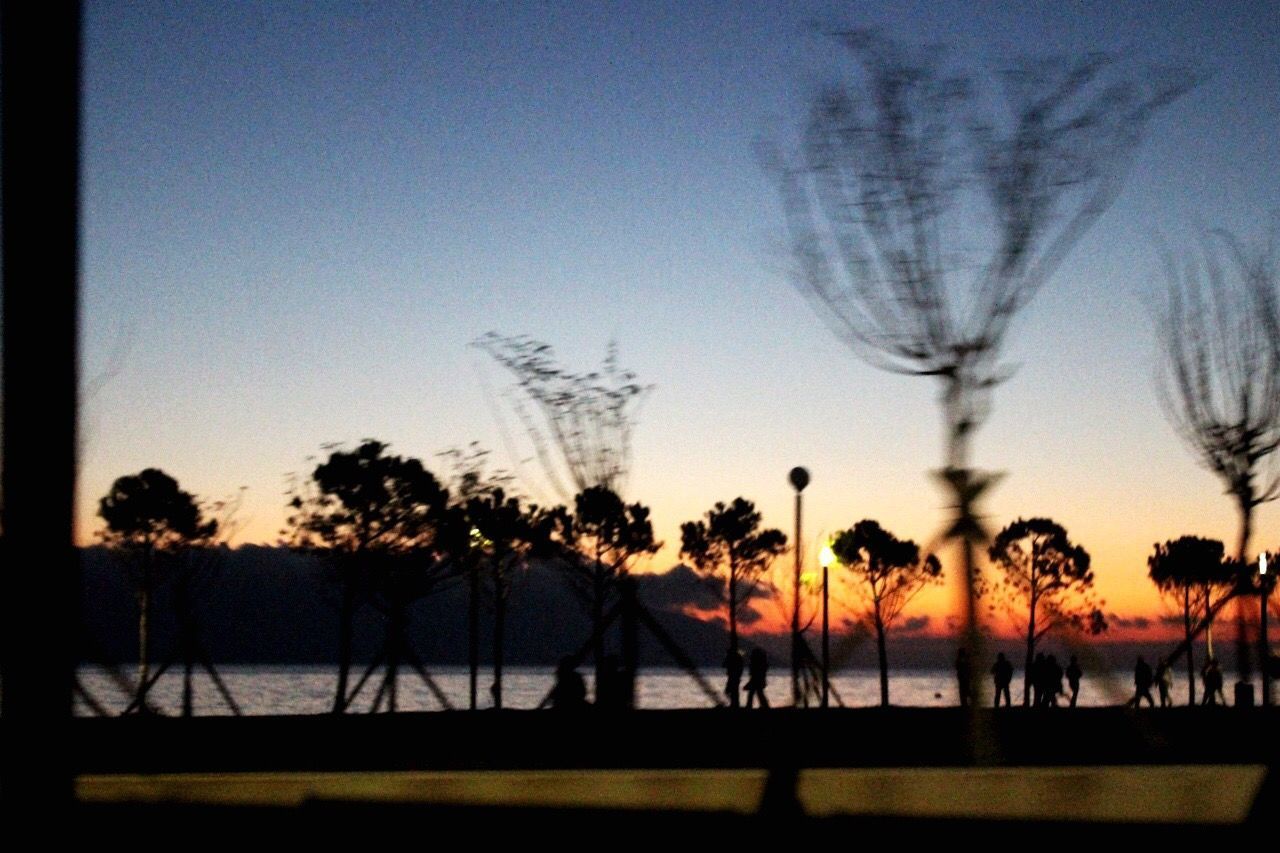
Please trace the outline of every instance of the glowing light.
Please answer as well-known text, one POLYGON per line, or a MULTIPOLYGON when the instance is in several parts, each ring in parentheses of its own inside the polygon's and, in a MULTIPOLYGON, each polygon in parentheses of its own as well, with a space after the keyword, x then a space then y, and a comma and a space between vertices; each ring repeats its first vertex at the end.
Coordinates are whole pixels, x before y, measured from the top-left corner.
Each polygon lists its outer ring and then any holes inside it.
POLYGON ((829 542, 820 551, 818 557, 819 563, 824 569, 836 562, 836 556, 829 542))
POLYGON ((1268 562, 1266 553, 1264 552, 1259 555, 1259 573, 1264 576, 1267 574, 1268 562))

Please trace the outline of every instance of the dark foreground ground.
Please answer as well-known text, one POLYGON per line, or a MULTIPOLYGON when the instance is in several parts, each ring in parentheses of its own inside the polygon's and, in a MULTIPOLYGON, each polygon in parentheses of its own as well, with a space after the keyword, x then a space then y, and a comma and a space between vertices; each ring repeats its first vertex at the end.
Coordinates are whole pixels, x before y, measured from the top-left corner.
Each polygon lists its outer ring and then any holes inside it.
POLYGON ((741 711, 692 709, 614 713, 534 711, 446 712, 332 716, 160 718, 87 718, 72 720, 72 755, 80 773, 178 773, 232 771, 350 771, 629 768, 944 767, 991 765, 1274 764, 1280 754, 1280 709, 1182 708, 1137 711, 1115 708, 979 711, 972 715, 959 708, 865 708, 861 709, 741 711))
POLYGON ((536 833, 554 846, 702 834, 749 840, 774 829, 897 834, 917 839, 990 841, 1052 837, 1221 842, 1263 831, 1268 847, 1280 839, 1280 796, 1275 769, 1280 762, 1277 709, 1178 709, 1143 711, 1110 708, 966 714, 962 709, 855 709, 757 712, 647 711, 619 714, 535 712, 457 712, 380 716, 73 720, 70 745, 77 769, 76 825, 110 831, 173 819, 211 833, 265 830, 304 834, 351 833, 353 827, 436 831, 536 833))

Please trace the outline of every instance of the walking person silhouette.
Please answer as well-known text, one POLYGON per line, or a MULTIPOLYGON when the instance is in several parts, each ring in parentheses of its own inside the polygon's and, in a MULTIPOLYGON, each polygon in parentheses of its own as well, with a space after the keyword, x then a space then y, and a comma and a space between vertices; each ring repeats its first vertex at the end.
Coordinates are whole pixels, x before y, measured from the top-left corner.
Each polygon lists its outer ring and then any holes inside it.
POLYGON ((749 660, 749 677, 746 687, 746 708, 752 708, 754 700, 758 698, 761 708, 768 708, 769 705, 765 691, 767 682, 768 660, 765 651, 757 646, 751 653, 749 660))
POLYGON ((1227 705, 1223 688, 1223 675, 1215 658, 1209 657, 1202 670, 1202 679, 1204 691, 1203 705, 1217 705, 1220 699, 1223 706, 1227 705))
POLYGON ((1151 707, 1155 707, 1155 701, 1151 694, 1151 687, 1154 679, 1151 667, 1147 664, 1142 656, 1138 656, 1134 672, 1135 694, 1131 702, 1135 709, 1139 707, 1141 699, 1145 698, 1151 707))
POLYGON ((1076 707, 1078 698, 1082 671, 1078 661, 1077 656, 1073 654, 1071 656, 1065 673, 1070 690, 1069 707, 1076 707))
POLYGON ((994 707, 999 707, 1001 696, 1003 696, 1006 707, 1011 707, 1010 685, 1013 677, 1013 666, 1002 652, 997 655, 996 661, 991 669, 995 687, 995 698, 994 707))
POLYGON ((1050 653, 1046 659, 1044 667, 1045 683, 1043 698, 1045 707, 1058 707, 1058 696, 1064 694, 1062 683, 1064 672, 1063 668, 1059 665, 1055 656, 1050 653))
POLYGON ((740 708, 740 687, 741 679, 744 669, 744 661, 742 652, 734 645, 729 649, 724 662, 727 678, 724 691, 729 703, 730 708, 740 708))
POLYGON ((1160 708, 1172 706, 1171 692, 1173 685, 1173 676, 1172 669, 1166 659, 1160 658, 1157 663, 1155 677, 1160 699, 1160 708))

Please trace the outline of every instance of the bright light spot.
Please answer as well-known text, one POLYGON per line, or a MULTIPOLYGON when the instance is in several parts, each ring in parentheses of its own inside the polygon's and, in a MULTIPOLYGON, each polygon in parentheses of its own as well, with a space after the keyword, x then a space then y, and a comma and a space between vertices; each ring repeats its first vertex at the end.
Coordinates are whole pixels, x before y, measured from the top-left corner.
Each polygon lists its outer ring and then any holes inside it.
POLYGON ((1259 557, 1259 571, 1260 575, 1266 575, 1268 565, 1267 556, 1264 551, 1259 557))
POLYGON ((823 546, 819 553, 818 558, 820 565, 825 568, 830 566, 836 562, 836 556, 830 544, 823 546))

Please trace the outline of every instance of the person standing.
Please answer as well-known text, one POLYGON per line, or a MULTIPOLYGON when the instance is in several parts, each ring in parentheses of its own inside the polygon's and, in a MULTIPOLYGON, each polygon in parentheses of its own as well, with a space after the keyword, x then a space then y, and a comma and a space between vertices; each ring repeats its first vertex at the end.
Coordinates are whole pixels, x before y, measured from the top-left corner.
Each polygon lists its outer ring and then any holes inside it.
POLYGON ((1013 666, 1002 652, 997 655, 996 661, 991 670, 995 687, 995 698, 994 707, 999 707, 1002 694, 1007 708, 1011 706, 1010 684, 1013 676, 1013 666))
POLYGON ((955 662, 955 668, 961 708, 970 706, 972 694, 971 673, 971 666, 967 650, 963 646, 958 650, 955 662))
POLYGON ((1045 678, 1044 697, 1044 707, 1058 707, 1058 696, 1064 694, 1062 682, 1064 671, 1053 654, 1049 654, 1046 659, 1044 667, 1045 678))
POLYGON ((1046 679, 1046 659, 1044 653, 1037 652, 1032 662, 1027 676, 1032 689, 1032 707, 1043 707, 1046 703, 1045 693, 1046 679))
POLYGON ((1166 659, 1160 658, 1156 666, 1155 675, 1160 701, 1160 708, 1172 706, 1171 692, 1173 685, 1173 678, 1172 669, 1166 659))
POLYGON ((1134 671, 1135 695, 1131 701, 1135 708, 1139 708, 1141 699, 1145 698, 1151 707, 1155 707, 1155 702, 1150 691, 1153 681, 1153 673, 1150 665, 1146 663, 1142 656, 1138 656, 1134 671))
POLYGON ((572 657, 563 657, 557 669, 556 678, 551 701, 552 708, 562 710, 577 710, 587 707, 585 680, 577 671, 572 657))
POLYGON ((1069 706, 1073 708, 1077 705, 1082 670, 1080 666, 1076 655, 1070 655, 1069 663, 1066 669, 1066 677, 1070 689, 1069 706))
POLYGON ((727 678, 724 692, 729 702, 729 707, 735 709, 740 707, 740 683, 744 668, 744 659, 742 653, 735 645, 729 649, 724 664, 726 671, 727 678))
POLYGON ((1202 679, 1204 690, 1204 697, 1201 704, 1208 705, 1217 705, 1220 699, 1223 706, 1227 704, 1223 690, 1223 676, 1216 659, 1211 657, 1206 662, 1202 671, 1202 679))
POLYGON ((752 708, 754 699, 758 698, 761 708, 768 709, 769 705, 766 694, 768 663, 767 655, 762 648, 756 647, 751 653, 749 660, 749 677, 746 687, 746 708, 752 708))

